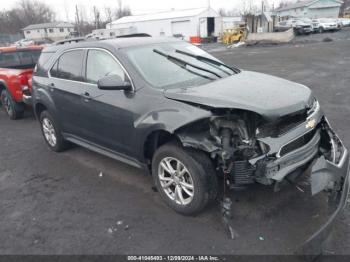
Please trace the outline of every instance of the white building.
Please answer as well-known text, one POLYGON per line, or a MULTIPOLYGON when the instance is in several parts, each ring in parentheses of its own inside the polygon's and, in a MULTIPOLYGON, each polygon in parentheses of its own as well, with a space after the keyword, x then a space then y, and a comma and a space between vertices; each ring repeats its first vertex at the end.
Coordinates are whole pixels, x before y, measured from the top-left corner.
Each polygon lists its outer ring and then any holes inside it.
POLYGON ((183 36, 185 40, 190 40, 191 37, 199 37, 203 38, 213 36, 219 36, 222 30, 222 24, 220 15, 213 9, 209 7, 203 8, 180 10, 175 10, 151 14, 128 16, 121 18, 106 25, 106 29, 118 29, 122 31, 137 33, 145 33, 154 36, 183 36))
POLYGON ((339 0, 306 0, 302 1, 298 1, 297 3, 286 6, 275 10, 277 17, 282 18, 298 17, 319 18, 338 18, 340 10, 340 7, 343 2, 339 0))
POLYGON ((70 35, 70 33, 74 31, 74 25, 71 24, 66 22, 54 22, 52 23, 33 24, 21 29, 24 33, 25 39, 35 40, 44 39, 50 39, 54 41, 63 39, 68 36, 70 35))

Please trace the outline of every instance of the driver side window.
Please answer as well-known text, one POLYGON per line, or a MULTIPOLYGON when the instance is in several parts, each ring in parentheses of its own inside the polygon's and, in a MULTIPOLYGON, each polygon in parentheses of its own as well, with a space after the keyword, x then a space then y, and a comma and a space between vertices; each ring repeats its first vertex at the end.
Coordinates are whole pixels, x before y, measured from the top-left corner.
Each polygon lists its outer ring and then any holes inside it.
POLYGON ((90 83, 96 84, 98 80, 106 76, 117 75, 121 77, 124 81, 128 81, 126 76, 122 68, 119 64, 111 55, 104 51, 98 50, 89 50, 88 52, 86 68, 86 81, 90 83))

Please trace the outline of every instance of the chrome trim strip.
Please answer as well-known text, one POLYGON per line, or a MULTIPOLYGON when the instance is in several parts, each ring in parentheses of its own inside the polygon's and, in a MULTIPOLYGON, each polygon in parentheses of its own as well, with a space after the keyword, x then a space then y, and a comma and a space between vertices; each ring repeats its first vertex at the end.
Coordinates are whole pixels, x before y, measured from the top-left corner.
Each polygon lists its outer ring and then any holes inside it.
POLYGON ((60 56, 56 59, 54 61, 50 67, 48 71, 48 77, 50 78, 67 81, 91 85, 97 87, 97 84, 90 83, 86 82, 73 80, 65 79, 54 77, 52 77, 50 72, 57 61, 58 60, 59 60, 62 55, 68 52, 78 50, 98 50, 103 51, 107 53, 112 56, 112 57, 121 67, 124 72, 130 80, 132 88, 132 92, 135 92, 136 89, 135 88, 134 83, 130 75, 125 68, 121 63, 111 52, 107 50, 102 48, 86 47, 82 47, 80 48, 74 48, 66 50, 60 54, 60 56))

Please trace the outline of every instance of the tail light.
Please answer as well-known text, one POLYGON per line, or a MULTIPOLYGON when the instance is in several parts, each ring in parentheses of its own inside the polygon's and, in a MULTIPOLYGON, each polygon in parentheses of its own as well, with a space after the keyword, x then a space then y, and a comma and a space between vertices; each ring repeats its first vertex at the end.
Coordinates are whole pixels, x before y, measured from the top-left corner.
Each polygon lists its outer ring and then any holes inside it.
POLYGON ((28 81, 28 86, 31 91, 32 88, 32 76, 28 81))
POLYGON ((28 75, 26 74, 22 74, 24 75, 20 75, 19 78, 20 83, 22 92, 30 92, 31 88, 30 82, 31 82, 28 75))

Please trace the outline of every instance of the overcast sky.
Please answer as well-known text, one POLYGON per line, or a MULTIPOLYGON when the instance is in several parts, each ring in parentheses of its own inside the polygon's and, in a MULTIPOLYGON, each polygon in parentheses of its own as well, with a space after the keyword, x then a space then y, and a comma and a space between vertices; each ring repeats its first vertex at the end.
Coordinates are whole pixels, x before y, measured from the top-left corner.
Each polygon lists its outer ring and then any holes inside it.
MULTIPOLYGON (((156 12, 170 10, 171 8, 180 9, 203 7, 208 6, 208 0, 122 0, 123 5, 131 8, 133 14, 140 14, 152 12, 156 12)), ((69 20, 74 21, 74 9, 76 4, 79 6, 84 7, 86 15, 88 19, 92 19, 92 6, 95 5, 100 9, 102 17, 104 14, 103 9, 108 6, 113 9, 117 6, 118 0, 42 0, 53 8, 57 14, 57 20, 66 20, 67 15, 69 20)), ((224 8, 230 10, 234 8, 240 9, 243 1, 247 2, 252 1, 260 6, 261 0, 210 0, 211 6, 215 9, 224 8)), ((17 0, 1 0, 1 8, 8 9, 16 5, 17 0)), ((266 0, 271 4, 273 3, 277 4, 281 0, 266 0)))

